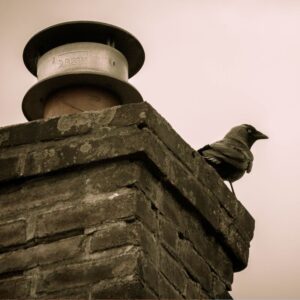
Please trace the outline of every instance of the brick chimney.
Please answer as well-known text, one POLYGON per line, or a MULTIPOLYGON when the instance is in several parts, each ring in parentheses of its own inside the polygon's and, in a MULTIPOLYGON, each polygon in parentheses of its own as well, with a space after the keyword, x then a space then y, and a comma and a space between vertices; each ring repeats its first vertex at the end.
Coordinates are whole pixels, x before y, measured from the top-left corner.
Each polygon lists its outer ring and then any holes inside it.
MULTIPOLYGON (((247 265, 250 242, 253 236, 254 220, 244 207, 231 193, 218 175, 171 127, 147 102, 130 103, 115 105, 96 111, 65 115, 47 119, 40 119, 43 115, 44 103, 36 110, 26 106, 25 110, 28 117, 37 120, 0 129, 0 298, 35 298, 40 299, 79 298, 83 299, 120 298, 158 299, 162 298, 185 299, 229 298, 234 272, 243 270, 247 265)), ((26 97, 25 103, 38 104, 39 97, 33 101, 26 97)))
POLYGON ((228 189, 216 173, 170 126, 150 105, 145 102, 112 107, 98 112, 86 112, 2 128, 0 132, 0 179, 1 183, 0 192, 0 298, 46 298, 79 297, 84 299, 109 298, 230 298, 230 291, 234 272, 245 268, 248 260, 249 243, 253 235, 254 221, 247 211, 228 189))

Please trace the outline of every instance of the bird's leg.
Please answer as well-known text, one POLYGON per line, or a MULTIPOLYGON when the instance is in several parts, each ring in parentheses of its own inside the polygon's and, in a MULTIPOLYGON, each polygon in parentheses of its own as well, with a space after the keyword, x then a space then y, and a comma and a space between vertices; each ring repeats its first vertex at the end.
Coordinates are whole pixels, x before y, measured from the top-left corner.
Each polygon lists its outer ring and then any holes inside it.
POLYGON ((231 181, 229 181, 231 188, 232 192, 234 195, 235 196, 236 196, 234 191, 233 186, 231 181))

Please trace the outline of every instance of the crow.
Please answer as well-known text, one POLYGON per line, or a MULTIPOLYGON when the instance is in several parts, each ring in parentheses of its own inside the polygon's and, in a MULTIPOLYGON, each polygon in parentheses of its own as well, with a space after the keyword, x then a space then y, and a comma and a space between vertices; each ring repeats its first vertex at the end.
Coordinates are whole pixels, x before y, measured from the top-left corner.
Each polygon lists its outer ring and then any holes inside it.
POLYGON ((227 133, 223 139, 214 143, 206 145, 198 150, 198 153, 203 156, 207 163, 211 165, 215 169, 222 179, 229 182, 234 196, 235 194, 232 184, 233 182, 241 178, 246 172, 248 173, 251 171, 253 162, 253 155, 250 150, 255 141, 262 139, 268 139, 268 137, 264 134, 255 129, 252 125, 245 124, 234 127, 227 133))

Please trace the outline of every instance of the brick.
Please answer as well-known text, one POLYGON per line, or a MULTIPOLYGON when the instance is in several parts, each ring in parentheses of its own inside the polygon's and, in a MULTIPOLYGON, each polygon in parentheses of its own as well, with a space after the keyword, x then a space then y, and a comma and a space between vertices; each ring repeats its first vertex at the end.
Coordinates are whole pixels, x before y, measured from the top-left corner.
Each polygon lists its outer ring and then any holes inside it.
POLYGON ((18 165, 19 161, 19 157, 17 156, 11 156, 13 157, 8 157, 0 158, 0 182, 3 181, 5 181, 18 176, 19 174, 18 165))
POLYGON ((0 248, 9 246, 24 243, 26 240, 26 223, 23 219, 18 221, 5 223, 0 225, 0 248))
POLYGON ((40 142, 40 141, 55 140, 65 138, 71 136, 80 135, 88 133, 91 129, 92 124, 91 120, 87 114, 71 114, 73 115, 63 116, 59 118, 54 118, 46 120, 39 120, 17 125, 7 127, 0 129, 0 147, 9 147, 40 142))
POLYGON ((201 288, 199 284, 191 280, 188 280, 187 284, 186 293, 185 295, 187 299, 211 299, 201 288))
POLYGON ((157 299, 156 295, 151 292, 141 281, 136 278, 128 278, 122 279, 124 278, 119 278, 115 280, 101 282, 101 283, 93 288, 92 295, 92 299, 157 299))
POLYGON ((0 135, 2 136, 6 135, 8 137, 2 142, 4 143, 0 143, 0 147, 12 146, 16 146, 24 144, 34 143, 38 141, 38 133, 40 129, 40 122, 30 122, 28 123, 11 126, 4 128, 0 129, 0 135))
POLYGON ((135 248, 123 255, 115 257, 106 257, 105 259, 89 262, 85 262, 69 265, 65 265, 56 269, 42 273, 38 284, 37 290, 39 293, 78 287, 93 283, 96 283, 101 281, 118 277, 123 277, 136 274, 137 266, 137 261, 139 254, 135 248))
POLYGON ((159 299, 184 299, 182 295, 177 291, 175 289, 162 275, 159 275, 159 299))
POLYGON ((252 239, 254 230, 254 220, 252 217, 243 206, 232 194, 224 183, 214 169, 207 164, 202 157, 191 148, 176 132, 165 119, 164 119, 147 103, 145 103, 147 113, 147 117, 145 120, 148 128, 158 136, 161 141, 169 148, 184 165, 188 167, 200 182, 212 192, 213 197, 216 197, 221 204, 233 217, 242 231, 242 235, 245 234, 246 239, 252 239))
POLYGON ((0 212, 1 220, 6 217, 17 216, 26 216, 28 211, 39 210, 45 210, 52 206, 69 201, 74 202, 85 195, 90 193, 97 194, 103 192, 110 192, 115 191, 120 187, 130 185, 137 180, 138 169, 136 165, 127 163, 129 161, 120 161, 115 163, 103 164, 84 169, 60 173, 50 176, 29 180, 24 182, 7 185, 0 187, 0 212), (78 189, 79 186, 83 188, 78 189))
POLYGON ((65 115, 57 118, 51 119, 45 122, 42 122, 40 127, 41 127, 39 134, 39 139, 43 141, 47 140, 58 139, 56 138, 66 137, 85 134, 91 131, 92 127, 92 121, 88 114, 84 113, 82 114, 77 114, 65 115))
POLYGON ((96 232, 93 236, 91 240, 91 244, 90 248, 92 253, 98 251, 100 251, 112 248, 131 244, 132 245, 140 245, 140 241, 138 224, 136 222, 131 224, 127 224, 126 222, 120 222, 116 223, 109 224, 104 226, 104 228, 96 232))
POLYGON ((127 245, 134 245, 142 247, 143 251, 147 253, 152 262, 156 263, 157 259, 157 248, 155 239, 152 235, 144 226, 141 222, 137 221, 129 223, 122 221, 123 222, 111 223, 105 225, 92 236, 91 241, 90 247, 92 253, 97 251, 101 251, 112 248, 127 245))
POLYGON ((0 299, 21 299, 30 298, 31 280, 27 278, 15 278, 11 279, 8 279, 0 280, 0 299))
POLYGON ((160 253, 161 253, 160 258, 160 270, 173 286, 177 288, 182 294, 185 290, 187 279, 186 275, 184 274, 182 266, 179 265, 163 248, 161 248, 160 253))
POLYGON ((115 162, 110 162, 106 163, 104 162, 89 169, 85 170, 83 174, 86 179, 86 193, 88 192, 96 194, 100 192, 111 192, 117 190, 122 187, 131 186, 135 184, 139 177, 140 167, 133 162, 126 160, 119 160, 115 162))
POLYGON ((206 229, 200 220, 195 217, 195 210, 193 211, 183 203, 185 199, 181 199, 178 194, 176 199, 167 189, 144 168, 142 170, 142 177, 138 184, 141 189, 145 192, 148 198, 155 200, 160 212, 164 215, 160 217, 160 231, 163 243, 172 248, 167 248, 175 250, 178 231, 180 231, 185 234, 187 238, 191 241, 196 249, 207 261, 214 270, 223 277, 229 285, 232 283, 233 277, 233 268, 231 260, 224 251, 222 247, 211 231, 206 229))
MULTIPOLYGON (((212 297, 215 298, 221 298, 223 299, 223 297, 227 291, 227 288, 225 284, 215 275, 213 275, 213 283, 211 292, 210 292, 212 297)), ((224 299, 227 299, 226 296, 224 299)))
POLYGON ((169 222, 162 217, 160 215, 159 222, 159 228, 161 241, 171 252, 176 253, 177 251, 177 236, 178 238, 176 227, 170 222, 169 222))
POLYGON ((220 207, 217 201, 214 197, 209 197, 206 187, 201 184, 187 169, 183 167, 182 163, 176 159, 173 155, 153 133, 148 130, 145 130, 143 138, 145 145, 148 145, 145 148, 147 154, 152 161, 160 170, 165 176, 165 180, 177 189, 189 203, 193 205, 212 226, 217 229, 219 226, 219 221, 218 214, 220 207))
POLYGON ((187 230, 185 232, 188 238, 192 243, 195 249, 199 252, 202 257, 205 257, 206 260, 211 267, 217 273, 230 285, 233 280, 233 266, 231 260, 225 252, 220 243, 215 236, 211 234, 201 222, 192 218, 189 212, 185 211, 182 213, 182 217, 186 220, 186 226, 187 230))
POLYGON ((87 164, 94 162, 137 153, 142 152, 144 148, 142 141, 137 137, 140 135, 140 131, 135 126, 129 127, 115 128, 106 128, 107 133, 95 136, 72 140, 72 142, 66 141, 61 141, 56 143, 55 146, 51 144, 43 147, 38 148, 29 152, 26 159, 24 172, 24 176, 29 176, 42 174, 78 165, 87 164))
POLYGON ((197 254, 195 250, 193 250, 190 243, 186 241, 181 241, 179 247, 179 251, 178 255, 185 267, 192 276, 197 279, 201 286, 204 290, 209 291, 212 289, 212 276, 211 271, 208 265, 204 260, 204 259, 197 254))
POLYGON ((158 266, 154 265, 148 258, 148 257, 144 255, 145 256, 140 257, 139 262, 139 274, 140 276, 143 280, 151 289, 152 290, 157 292, 159 289, 159 287, 158 266))
POLYGON ((94 204, 92 205, 83 202, 70 208, 62 209, 43 214, 38 217, 36 227, 36 236, 41 237, 58 233, 100 224, 107 220, 111 221, 129 217, 135 215, 136 207, 136 198, 139 196, 135 190, 128 189, 116 194, 103 199, 102 200, 101 195, 92 195, 92 197, 94 204))
POLYGON ((142 250, 145 252, 150 261, 151 262, 156 266, 158 263, 159 255, 158 246, 158 242, 157 238, 153 235, 146 229, 142 226, 140 229, 140 238, 142 250))
POLYGON ((54 176, 44 177, 26 181, 22 183, 16 183, 8 187, 4 187, 0 188, 0 212, 1 218, 15 216, 24 216, 28 214, 28 211, 32 212, 33 210, 53 205, 58 202, 63 202, 71 198, 74 202, 79 197, 83 190, 78 189, 78 186, 82 186, 84 182, 84 176, 82 171, 78 171, 77 173, 71 173, 57 174, 54 176))
POLYGON ((82 287, 78 288, 75 288, 67 289, 50 293, 42 293, 37 295, 37 298, 48 299, 84 299, 88 300, 89 298, 89 287, 82 287))
POLYGON ((199 218, 196 218, 194 212, 184 204, 184 200, 178 194, 176 198, 167 189, 163 187, 161 183, 151 175, 147 169, 143 168, 142 170, 141 179, 138 184, 150 199, 155 199, 155 202, 159 209, 159 212, 163 215, 161 223, 161 235, 164 242, 172 248, 175 249, 176 245, 177 231, 182 231, 193 244, 196 249, 202 256, 206 258, 208 263, 226 280, 228 284, 232 283, 233 277, 233 268, 231 260, 224 251, 218 240, 214 236, 212 231, 206 228, 199 218))
MULTIPOLYGON (((117 107, 116 108, 114 117, 110 119, 109 125, 118 126, 124 126, 124 124, 131 125, 144 123, 148 116, 149 105, 145 102, 142 103, 129 105, 124 105, 117 107)), ((96 124, 100 124, 99 120, 97 118, 96 124)), ((101 114, 96 114, 99 115, 101 114)))
POLYGON ((253 237, 255 222, 253 218, 241 203, 241 202, 234 197, 231 191, 227 187, 224 183, 222 179, 216 174, 215 170, 206 163, 201 156, 197 154, 195 158, 192 170, 196 173, 197 179, 203 183, 212 193, 212 194, 232 217, 235 221, 243 236, 247 240, 251 240, 253 237), (204 176, 202 175, 204 172, 211 175, 209 176, 204 176), (214 180, 211 179, 213 175, 214 180))
POLYGON ((183 167, 182 163, 176 159, 173 155, 153 133, 145 129, 144 137, 145 149, 147 155, 158 168, 160 169, 161 173, 165 175, 164 180, 176 188, 189 203, 193 205, 212 227, 214 231, 221 235, 227 247, 231 249, 234 257, 234 270, 240 270, 247 265, 247 256, 242 253, 236 246, 239 242, 243 246, 243 237, 236 235, 236 239, 232 239, 228 237, 225 227, 221 225, 221 222, 233 223, 233 227, 237 226, 233 222, 233 220, 228 214, 224 214, 223 209, 218 200, 206 186, 191 173, 183 167), (227 220, 221 220, 221 216, 227 220))
POLYGON ((245 268, 247 265, 248 260, 249 256, 249 246, 250 248, 249 242, 244 240, 241 236, 239 232, 234 224, 227 219, 229 218, 224 217, 224 211, 220 216, 220 221, 221 219, 220 226, 222 233, 223 231, 223 236, 226 236, 226 240, 230 245, 230 249, 231 253, 235 256, 233 262, 233 270, 235 271, 239 271, 245 268))
POLYGON ((3 147, 9 144, 9 140, 10 136, 9 127, 1 130, 0 128, 0 147, 3 147))
POLYGON ((159 212, 163 214, 160 218, 160 233, 164 245, 170 246, 168 250, 175 250, 178 231, 181 231, 189 239, 200 254, 205 257, 210 266, 216 270, 230 286, 233 279, 233 268, 230 258, 225 253, 222 247, 217 240, 212 234, 211 230, 209 231, 204 228, 202 222, 195 217, 195 211, 191 211, 191 208, 184 206, 184 202, 179 203, 180 198, 178 194, 176 198, 165 189, 157 179, 156 179, 144 168, 142 171, 142 180, 138 183, 141 188, 146 194, 149 199, 156 199, 156 203, 159 209, 159 212))
POLYGON ((16 271, 29 269, 39 265, 51 264, 52 263, 62 261, 79 255, 79 253, 83 251, 82 246, 83 236, 77 236, 70 238, 64 239, 59 241, 47 244, 43 244, 32 247, 26 249, 22 249, 11 252, 5 253, 0 255, 0 273, 6 273, 16 271))
POLYGON ((154 209, 151 202, 145 197, 141 197, 137 203, 137 216, 142 220, 145 225, 151 232, 156 233, 158 228, 158 218, 155 207, 154 209))

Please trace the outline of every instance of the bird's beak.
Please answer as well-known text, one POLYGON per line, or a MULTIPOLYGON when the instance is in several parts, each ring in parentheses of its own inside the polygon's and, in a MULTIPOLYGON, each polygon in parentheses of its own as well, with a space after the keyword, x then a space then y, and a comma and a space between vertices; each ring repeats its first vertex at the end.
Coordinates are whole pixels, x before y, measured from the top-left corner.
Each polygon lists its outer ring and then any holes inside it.
POLYGON ((256 140, 261 139, 268 139, 268 136, 258 131, 256 131, 255 136, 256 140))

